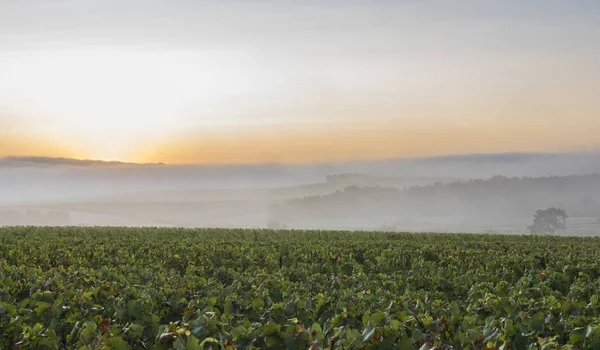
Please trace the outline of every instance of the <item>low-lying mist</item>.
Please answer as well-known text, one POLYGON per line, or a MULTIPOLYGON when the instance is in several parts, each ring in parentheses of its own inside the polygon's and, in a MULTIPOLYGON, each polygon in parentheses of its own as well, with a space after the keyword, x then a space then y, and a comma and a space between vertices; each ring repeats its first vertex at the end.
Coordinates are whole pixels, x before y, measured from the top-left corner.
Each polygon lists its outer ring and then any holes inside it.
POLYGON ((408 159, 298 165, 276 164, 236 165, 183 165, 111 163, 65 159, 16 157, 0 159, 0 225, 78 225, 291 228, 423 231, 511 233, 525 233, 536 210, 548 207, 564 208, 569 216, 566 234, 588 235, 599 233, 600 223, 600 153, 543 154, 520 154, 469 155, 408 159))

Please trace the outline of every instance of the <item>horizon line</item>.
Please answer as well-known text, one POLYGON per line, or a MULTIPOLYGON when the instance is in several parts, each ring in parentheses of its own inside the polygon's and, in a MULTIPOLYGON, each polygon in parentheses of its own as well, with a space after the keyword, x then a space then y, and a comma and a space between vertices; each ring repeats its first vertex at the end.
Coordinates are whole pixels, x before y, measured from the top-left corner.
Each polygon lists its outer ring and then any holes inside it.
POLYGON ((370 163, 392 161, 429 161, 437 160, 441 161, 448 160, 472 160, 477 157, 490 157, 494 158, 501 157, 541 157, 568 155, 600 154, 600 150, 580 150, 578 151, 552 152, 529 152, 525 151, 519 152, 486 152, 454 153, 423 156, 408 156, 390 157, 371 159, 362 159, 339 161, 295 162, 283 162, 279 161, 261 162, 206 163, 200 162, 180 163, 156 162, 142 162, 68 157, 60 157, 29 155, 8 155, 0 157, 0 161, 11 161, 37 163, 45 163, 49 165, 71 165, 78 166, 87 165, 91 166, 95 165, 132 166, 249 166, 272 165, 304 166, 309 165, 325 165, 366 163, 370 163))

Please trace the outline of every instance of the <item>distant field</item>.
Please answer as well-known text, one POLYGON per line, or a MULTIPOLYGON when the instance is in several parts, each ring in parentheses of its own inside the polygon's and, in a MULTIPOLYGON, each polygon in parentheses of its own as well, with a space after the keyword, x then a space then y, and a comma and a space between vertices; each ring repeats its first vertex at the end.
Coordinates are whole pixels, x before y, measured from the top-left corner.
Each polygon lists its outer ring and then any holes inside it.
POLYGON ((425 234, 324 231, 211 230, 108 228, 9 228, 0 228, 0 349, 54 349, 58 348, 113 349, 244 349, 248 348, 299 349, 407 349, 414 348, 499 349, 553 349, 598 348, 600 344, 600 267, 599 262, 600 239, 594 238, 448 234, 425 234))

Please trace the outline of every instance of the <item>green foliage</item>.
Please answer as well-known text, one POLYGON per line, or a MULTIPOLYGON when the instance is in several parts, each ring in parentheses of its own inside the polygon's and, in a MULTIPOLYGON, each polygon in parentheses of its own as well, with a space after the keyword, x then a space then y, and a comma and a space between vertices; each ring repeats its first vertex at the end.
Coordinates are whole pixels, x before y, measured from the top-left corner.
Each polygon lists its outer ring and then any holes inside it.
POLYGON ((527 227, 529 231, 533 234, 554 234, 557 232, 564 231, 566 228, 566 221, 568 217, 565 210, 552 207, 547 209, 541 210, 542 209, 537 210, 534 216, 533 224, 527 227))
POLYGON ((600 267, 597 259, 600 243, 597 238, 345 232, 246 230, 197 230, 142 228, 17 228, 0 228, 0 349, 435 349, 579 349, 600 347, 600 267))

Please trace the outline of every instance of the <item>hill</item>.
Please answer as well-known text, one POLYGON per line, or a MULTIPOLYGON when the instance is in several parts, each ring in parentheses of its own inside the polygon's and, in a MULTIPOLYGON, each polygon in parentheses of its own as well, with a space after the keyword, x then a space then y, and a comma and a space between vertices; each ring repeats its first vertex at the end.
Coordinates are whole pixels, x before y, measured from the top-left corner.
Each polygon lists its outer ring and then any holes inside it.
POLYGON ((272 206, 272 217, 279 222, 290 223, 321 218, 345 218, 349 220, 357 220, 361 218, 370 222, 387 219, 398 222, 416 221, 435 222, 444 218, 449 219, 455 224, 462 222, 476 223, 485 221, 499 223, 520 220, 524 225, 536 209, 553 206, 563 208, 573 217, 600 217, 600 195, 597 191, 600 186, 600 173, 589 175, 555 176, 537 178, 496 176, 485 180, 458 181, 447 183, 438 182, 434 184, 401 188, 374 186, 349 186, 344 189, 325 195, 300 198, 281 204, 272 206))
POLYGON ((54 157, 30 156, 7 156, 9 157, 0 158, 0 167, 46 167, 67 166, 88 167, 95 166, 93 167, 120 166, 146 166, 150 165, 154 166, 165 165, 162 163, 134 163, 114 161, 109 161, 95 160, 54 157))

